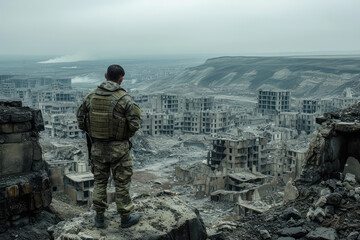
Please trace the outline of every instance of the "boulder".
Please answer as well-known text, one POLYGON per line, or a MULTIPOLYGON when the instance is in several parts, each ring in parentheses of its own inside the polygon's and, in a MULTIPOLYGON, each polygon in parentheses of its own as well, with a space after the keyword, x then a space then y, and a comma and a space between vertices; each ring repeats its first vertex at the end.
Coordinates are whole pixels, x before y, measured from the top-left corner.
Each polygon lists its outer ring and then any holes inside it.
POLYGON ((260 230, 260 235, 263 240, 267 240, 272 238, 271 237, 270 233, 266 230, 260 230))
POLYGON ((282 236, 292 237, 296 238, 300 238, 306 235, 308 232, 307 230, 301 227, 292 227, 288 228, 285 228, 278 231, 278 234, 282 236))
POLYGON ((346 173, 344 180, 344 182, 347 182, 351 184, 356 184, 356 179, 355 175, 350 173, 346 173))
POLYGON ((286 185, 286 187, 284 193, 284 202, 292 201, 298 198, 299 194, 299 192, 295 185, 294 186, 294 182, 291 177, 286 185))
POLYGON ((78 217, 61 222, 48 230, 54 239, 61 239, 67 234, 75 234, 78 236, 85 235, 97 239, 101 238, 108 239, 126 240, 135 239, 192 240, 202 240, 207 238, 206 228, 197 209, 187 205, 177 197, 167 195, 160 193, 151 196, 144 196, 134 199, 136 206, 136 211, 142 215, 139 223, 125 230, 120 228, 121 219, 117 212, 115 203, 110 204, 109 208, 105 214, 105 229, 97 229, 94 225, 94 212, 87 212, 82 214, 78 217))

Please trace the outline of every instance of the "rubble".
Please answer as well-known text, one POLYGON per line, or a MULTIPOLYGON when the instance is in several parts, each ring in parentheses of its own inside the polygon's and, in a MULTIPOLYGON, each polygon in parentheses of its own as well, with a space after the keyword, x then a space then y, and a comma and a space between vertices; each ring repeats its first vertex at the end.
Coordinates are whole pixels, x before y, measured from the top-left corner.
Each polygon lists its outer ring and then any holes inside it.
POLYGON ((120 228, 120 223, 121 219, 116 210, 115 203, 111 204, 109 208, 105 213, 105 230, 98 230, 94 225, 94 212, 86 212, 72 219, 61 222, 55 226, 48 229, 54 239, 84 239, 85 234, 87 239, 115 239, 119 240, 142 239, 158 239, 199 240, 207 238, 206 230, 201 217, 196 209, 186 204, 178 198, 160 192, 149 196, 140 196, 134 199, 136 206, 136 211, 141 214, 140 222, 132 227, 124 231, 120 228))
MULTIPOLYGON (((307 154, 303 172, 300 179, 296 180, 293 186, 297 188, 299 195, 295 200, 285 202, 283 206, 275 206, 263 214, 248 216, 238 221, 238 228, 229 232, 222 232, 213 239, 267 239, 263 232, 256 231, 256 229, 267 230, 272 239, 358 239, 360 226, 360 202, 359 189, 360 183, 354 173, 343 172, 351 158, 351 166, 357 166, 360 153, 358 146, 360 136, 356 127, 350 128, 336 128, 338 119, 328 118, 322 124, 318 132, 315 132, 307 154)), ((360 118, 360 103, 349 108, 330 115, 341 118, 341 121, 348 120, 353 122, 347 125, 353 126, 360 118)))

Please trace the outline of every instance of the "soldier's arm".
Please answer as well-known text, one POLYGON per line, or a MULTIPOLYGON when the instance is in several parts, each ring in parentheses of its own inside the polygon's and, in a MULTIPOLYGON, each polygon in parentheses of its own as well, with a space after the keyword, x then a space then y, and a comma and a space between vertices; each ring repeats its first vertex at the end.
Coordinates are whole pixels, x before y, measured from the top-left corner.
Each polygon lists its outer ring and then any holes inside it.
POLYGON ((92 92, 90 92, 90 93, 86 95, 83 102, 78 109, 76 115, 78 123, 79 130, 80 129, 84 131, 87 131, 86 126, 85 118, 88 112, 88 108, 90 103, 89 101, 90 101, 89 95, 90 96, 92 92))
POLYGON ((80 129, 85 131, 86 130, 85 121, 85 117, 87 112, 86 109, 85 103, 82 103, 78 109, 77 112, 76 116, 77 118, 79 130, 80 129))
POLYGON ((120 105, 124 111, 125 119, 126 117, 129 129, 129 137, 133 136, 138 129, 140 128, 141 116, 141 111, 138 105, 132 100, 131 96, 127 95, 123 97, 120 100, 118 105, 120 105))

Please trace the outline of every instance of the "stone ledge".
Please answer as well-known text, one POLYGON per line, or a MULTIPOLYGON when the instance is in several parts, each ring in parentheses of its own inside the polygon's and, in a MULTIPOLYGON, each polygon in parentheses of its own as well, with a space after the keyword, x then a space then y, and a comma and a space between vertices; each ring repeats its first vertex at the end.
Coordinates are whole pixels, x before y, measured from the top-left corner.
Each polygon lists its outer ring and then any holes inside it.
POLYGON ((65 221, 61 222, 57 225, 49 229, 49 231, 54 239, 62 239, 72 233, 73 238, 69 239, 78 239, 85 235, 93 239, 112 239, 125 240, 136 239, 189 240, 204 240, 207 238, 206 229, 199 213, 195 208, 187 205, 177 197, 165 195, 164 193, 151 196, 145 196, 135 199, 136 211, 142 215, 139 223, 125 230, 120 228, 121 219, 116 209, 115 203, 111 204, 105 215, 105 229, 97 229, 94 225, 94 212, 89 212, 82 214, 78 217, 65 221))

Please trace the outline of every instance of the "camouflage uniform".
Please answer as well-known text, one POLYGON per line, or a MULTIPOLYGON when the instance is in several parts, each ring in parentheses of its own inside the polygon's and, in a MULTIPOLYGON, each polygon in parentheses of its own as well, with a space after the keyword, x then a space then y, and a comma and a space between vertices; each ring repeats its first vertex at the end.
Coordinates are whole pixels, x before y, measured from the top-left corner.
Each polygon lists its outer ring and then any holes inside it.
POLYGON ((94 141, 91 148, 91 159, 95 182, 93 196, 93 209, 99 214, 103 214, 107 206, 107 196, 106 192, 110 171, 112 169, 116 193, 116 201, 117 209, 122 218, 127 218, 134 206, 130 197, 129 191, 131 180, 133 163, 131 153, 131 143, 129 139, 140 128, 140 117, 141 113, 139 107, 135 104, 130 96, 116 83, 110 81, 106 81, 93 91, 86 96, 83 103, 78 109, 77 116, 79 128, 88 131, 94 141), (113 102, 105 101, 99 103, 104 103, 103 109, 113 109, 111 114, 110 125, 115 121, 117 126, 110 128, 107 125, 110 119, 103 117, 91 118, 92 109, 97 107, 95 99, 98 93, 105 95, 110 96, 113 102), (106 138, 107 134, 103 134, 104 128, 111 129, 110 133, 113 137, 106 138), (108 108, 112 103, 114 108, 108 108), (96 138, 99 136, 105 136, 105 138, 96 138), (116 94, 120 97, 114 98, 116 94), (122 121, 126 124, 121 125, 122 121), (119 125, 124 127, 117 128, 119 125), (120 133, 120 137, 116 132, 120 133))

